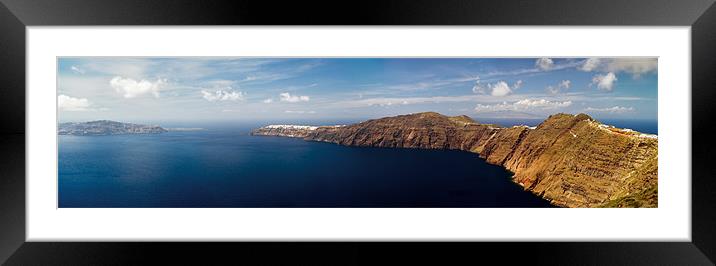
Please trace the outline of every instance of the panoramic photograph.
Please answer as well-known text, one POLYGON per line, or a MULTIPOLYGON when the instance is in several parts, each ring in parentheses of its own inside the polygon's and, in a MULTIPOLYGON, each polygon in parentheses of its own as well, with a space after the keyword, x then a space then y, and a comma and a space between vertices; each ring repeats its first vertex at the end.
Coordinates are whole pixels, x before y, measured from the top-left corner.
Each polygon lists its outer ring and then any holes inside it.
POLYGON ((552 57, 447 58, 337 57, 58 57, 57 62, 57 201, 60 208, 658 208, 658 57, 614 57, 592 58, 552 57))

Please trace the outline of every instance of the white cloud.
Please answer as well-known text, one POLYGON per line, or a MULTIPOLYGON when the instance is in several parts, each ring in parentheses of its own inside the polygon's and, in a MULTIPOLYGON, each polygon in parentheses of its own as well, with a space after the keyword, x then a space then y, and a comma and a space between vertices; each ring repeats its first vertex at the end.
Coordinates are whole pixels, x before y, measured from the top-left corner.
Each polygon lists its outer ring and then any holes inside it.
POLYGON ((502 102, 504 103, 488 105, 479 104, 473 109, 477 112, 488 112, 499 111, 510 110, 514 110, 514 106, 511 104, 506 103, 508 102, 502 102))
POLYGON ((59 95, 57 100, 58 108, 63 111, 86 111, 90 110, 91 104, 88 99, 84 98, 76 98, 65 95, 59 95))
POLYGON ((294 75, 289 73, 279 73, 266 72, 262 73, 252 73, 252 75, 247 76, 240 82, 252 82, 269 83, 275 81, 286 79, 293 77, 294 77, 294 75))
POLYGON ((317 112, 310 110, 311 111, 297 110, 286 110, 285 113, 296 114, 314 114, 317 112))
POLYGON ((658 62, 656 58, 621 58, 612 60, 606 65, 606 71, 613 72, 625 72, 631 74, 636 78, 643 74, 651 72, 656 71, 658 66, 658 62))
POLYGON ((547 91, 552 94, 556 94, 560 92, 564 91, 570 88, 571 86, 571 81, 569 80, 563 80, 556 85, 551 85, 546 88, 547 91))
POLYGON ((551 85, 546 88, 546 89, 549 93, 554 94, 560 93, 559 92, 559 88, 551 85))
POLYGON ((512 91, 507 83, 503 81, 498 81, 492 88, 491 96, 497 96, 499 97, 508 95, 513 92, 512 91))
POLYGON ((360 107, 377 106, 388 106, 400 104, 404 105, 415 104, 450 102, 466 102, 478 100, 489 97, 490 96, 468 95, 463 96, 445 96, 423 97, 408 97, 400 98, 402 97, 382 98, 364 98, 359 100, 343 101, 332 103, 330 106, 342 108, 360 107))
POLYGON ((487 105, 479 104, 473 109, 477 112, 490 112, 511 110, 512 111, 535 110, 541 110, 554 109, 568 107, 572 105, 572 101, 551 101, 543 99, 525 99, 511 103, 504 102, 502 103, 487 105))
POLYGON ((601 60, 598 58, 589 58, 584 61, 584 63, 577 69, 588 72, 595 70, 600 64, 601 60))
POLYGON ((369 104, 372 106, 387 106, 398 105, 398 104, 402 105, 406 105, 414 103, 415 102, 409 102, 408 99, 392 99, 394 100, 380 101, 374 101, 376 102, 369 104))
MULTIPOLYGON (((494 97, 490 95, 479 95, 471 94, 469 95, 445 96, 415 97, 381 97, 369 98, 365 97, 361 99, 340 101, 332 102, 325 105, 326 107, 339 108, 350 108, 375 106, 406 105, 423 104, 446 103, 482 102, 485 103, 496 103, 502 101, 516 101, 528 97, 538 97, 542 95, 516 95, 514 94, 503 97, 494 97)), ((569 100, 579 100, 578 97, 572 97, 575 99, 570 98, 569 100)))
POLYGON ((564 80, 560 82, 559 87, 566 89, 570 88, 571 84, 571 81, 569 80, 564 80))
POLYGON ((590 85, 596 84, 597 88, 608 91, 612 91, 615 83, 617 81, 617 77, 616 76, 613 72, 609 72, 609 73, 602 75, 603 74, 598 74, 593 77, 592 82, 590 85))
MULTIPOLYGON (((533 74, 538 73, 544 71, 536 62, 535 67, 522 69, 517 69, 505 71, 494 71, 481 74, 480 76, 484 78, 492 78, 504 76, 508 76, 512 77, 515 76, 533 74)), ((553 60, 549 59, 553 64, 543 63, 543 66, 550 68, 547 70, 559 70, 577 67, 582 65, 582 61, 565 60, 560 63, 555 63, 553 60)), ((476 78, 469 78, 463 81, 474 80, 476 78)), ((546 59, 541 61, 546 62, 546 59)), ((540 62, 540 59, 536 60, 540 62)))
POLYGON ((268 98, 262 101, 264 103, 272 103, 273 101, 273 99, 272 98, 268 98))
POLYGON ((479 94, 485 94, 490 84, 488 84, 488 86, 485 86, 481 84, 479 78, 478 79, 472 89, 473 92, 479 94))
POLYGON ((293 103, 298 102, 306 102, 310 100, 309 96, 307 96, 291 95, 290 93, 286 92, 282 93, 280 93, 280 101, 285 102, 289 102, 293 103))
POLYGON ((524 109, 539 108, 550 109, 570 106, 573 103, 570 101, 562 101, 564 102, 556 101, 551 101, 543 99, 523 99, 513 104, 519 108, 524 109))
POLYGON ((80 68, 80 67, 73 65, 72 67, 71 65, 71 70, 76 73, 79 74, 85 74, 86 72, 85 70, 80 68))
POLYGON ((522 80, 520 80, 516 81, 513 85, 513 90, 519 89, 522 86, 523 82, 522 80))
POLYGON ((201 90, 202 97, 208 101, 235 101, 244 100, 245 93, 233 90, 230 86, 225 88, 212 90, 201 90))
POLYGON ((587 112, 592 112, 611 113, 623 113, 630 112, 636 110, 632 107, 628 107, 614 106, 613 107, 603 108, 597 108, 589 107, 584 110, 587 112))
POLYGON ((317 61, 312 61, 314 62, 309 62, 297 67, 296 70, 300 72, 304 72, 310 70, 319 66, 323 65, 323 62, 317 61))
POLYGON ((209 83, 207 84, 217 87, 229 87, 233 85, 237 82, 233 80, 228 80, 220 79, 218 80, 212 80, 205 83, 209 83))
POLYGON ((495 83, 490 83, 486 84, 482 84, 478 76, 472 89, 473 93, 483 94, 487 94, 498 97, 506 96, 512 94, 513 90, 515 90, 521 87, 523 83, 522 79, 517 81, 510 87, 505 81, 499 81, 495 83))
POLYGON ((588 72, 592 71, 609 72, 617 73, 622 72, 630 74, 635 78, 637 78, 644 74, 657 71, 658 65, 658 58, 615 58, 609 59, 589 58, 583 62, 582 66, 577 69, 588 72))
POLYGON ((158 79, 154 82, 142 79, 143 80, 138 81, 131 78, 125 78, 120 76, 116 76, 110 80, 110 86, 120 93, 126 98, 134 98, 145 94, 150 93, 154 95, 154 97, 159 97, 159 92, 161 88, 165 86, 167 82, 166 79, 158 79))
POLYGON ((545 71, 547 70, 551 70, 554 66, 554 62, 552 59, 548 58, 540 58, 536 60, 535 65, 536 66, 541 70, 545 71))

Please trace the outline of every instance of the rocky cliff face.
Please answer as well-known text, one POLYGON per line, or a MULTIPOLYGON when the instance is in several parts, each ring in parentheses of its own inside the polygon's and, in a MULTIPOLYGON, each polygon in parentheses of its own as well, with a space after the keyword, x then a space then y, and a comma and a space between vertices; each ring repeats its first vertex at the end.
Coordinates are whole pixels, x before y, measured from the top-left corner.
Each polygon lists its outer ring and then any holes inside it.
MULTIPOLYGON (((554 114, 534 129, 526 126, 505 127, 478 123, 466 116, 449 117, 433 112, 427 112, 372 120, 342 127, 316 127, 302 129, 300 133, 294 132, 290 135, 313 141, 321 141, 353 146, 387 147, 464 150, 477 153, 489 163, 503 166, 514 173, 513 180, 528 190, 550 201, 555 205, 569 207, 657 207, 658 140, 656 136, 604 125, 583 114, 576 115, 554 114)), ((279 135, 268 129, 262 128, 253 132, 257 135, 279 135)))
POLYGON ((58 135, 78 135, 82 136, 87 135, 107 135, 130 134, 154 134, 167 132, 167 130, 159 126, 134 124, 130 123, 124 123, 106 120, 97 120, 99 121, 94 121, 78 123, 61 123, 58 127, 58 135))

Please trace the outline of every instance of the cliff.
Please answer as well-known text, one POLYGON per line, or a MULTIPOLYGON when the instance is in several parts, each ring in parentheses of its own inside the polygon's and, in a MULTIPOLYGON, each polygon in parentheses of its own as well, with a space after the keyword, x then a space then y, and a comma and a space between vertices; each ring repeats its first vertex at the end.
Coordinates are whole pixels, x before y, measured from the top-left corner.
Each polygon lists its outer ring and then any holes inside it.
POLYGON ((352 146, 440 149, 464 150, 477 153, 489 163, 503 166, 514 173, 513 180, 529 191, 551 201, 554 205, 569 207, 656 207, 658 202, 657 191, 658 157, 658 138, 654 135, 648 135, 626 129, 620 129, 605 125, 584 114, 575 115, 557 114, 551 116, 535 128, 525 126, 503 127, 496 125, 478 123, 466 116, 449 117, 433 112, 426 112, 371 120, 347 126, 294 128, 290 134, 282 134, 270 129, 262 128, 252 131, 253 135, 273 135, 299 137, 311 141, 320 141, 352 146))
POLYGON ((95 121, 76 123, 60 123, 58 127, 58 135, 76 135, 80 136, 93 135, 108 135, 131 134, 154 134, 167 132, 167 130, 159 126, 151 125, 144 125, 128 123, 124 123, 106 120, 95 121))

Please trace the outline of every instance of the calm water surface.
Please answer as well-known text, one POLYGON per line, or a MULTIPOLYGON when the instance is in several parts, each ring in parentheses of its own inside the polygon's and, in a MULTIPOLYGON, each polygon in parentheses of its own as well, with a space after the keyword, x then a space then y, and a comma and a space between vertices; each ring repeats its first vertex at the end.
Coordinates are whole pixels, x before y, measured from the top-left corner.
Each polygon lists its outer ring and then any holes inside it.
POLYGON ((59 136, 59 207, 550 207, 548 202, 522 189, 510 180, 511 174, 501 167, 488 164, 473 153, 457 151, 347 147, 328 143, 310 142, 291 138, 252 136, 248 134, 251 127, 237 128, 219 128, 190 132, 171 132, 155 135, 84 136, 59 136))

